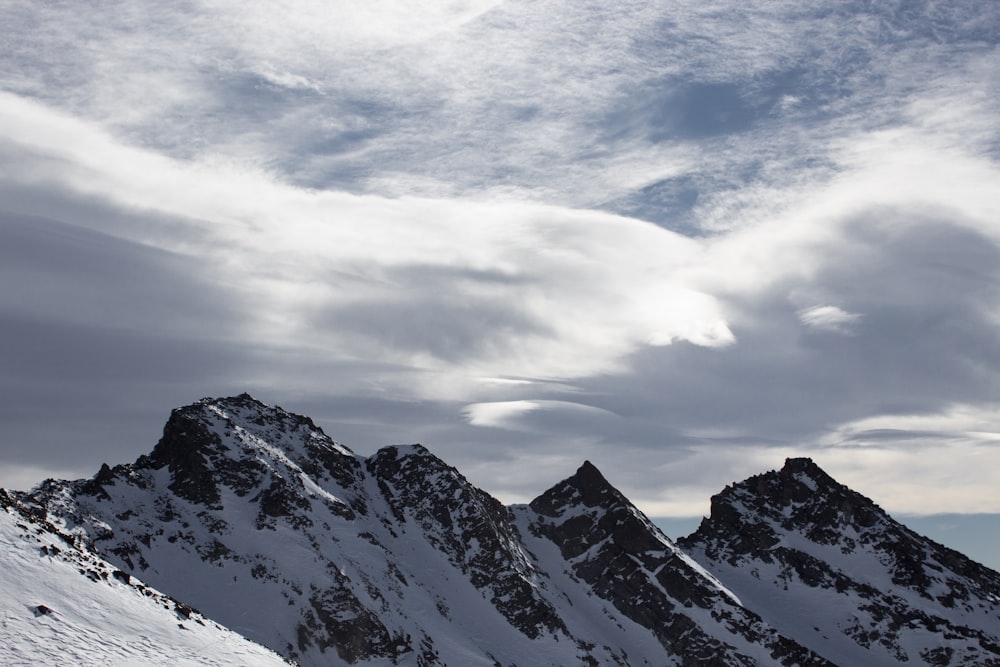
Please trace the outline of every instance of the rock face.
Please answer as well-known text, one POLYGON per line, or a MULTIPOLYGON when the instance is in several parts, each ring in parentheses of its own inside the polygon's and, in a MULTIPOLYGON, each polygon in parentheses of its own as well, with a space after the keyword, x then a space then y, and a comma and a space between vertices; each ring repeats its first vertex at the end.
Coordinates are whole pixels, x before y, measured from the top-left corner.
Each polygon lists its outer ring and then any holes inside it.
POLYGON ((711 514, 693 535, 678 541, 679 546, 733 590, 748 608, 753 609, 777 629, 839 664, 890 665, 1000 665, 1000 575, 900 525, 870 500, 833 480, 808 458, 788 459, 783 468, 731 486, 712 498, 711 514))
POLYGON ((794 460, 783 471, 751 479, 716 496, 711 516, 680 550, 589 463, 527 505, 505 507, 420 445, 392 446, 364 459, 332 440, 309 420, 244 396, 207 400, 173 411, 153 452, 128 465, 103 466, 93 479, 70 482, 48 481, 15 501, 97 551, 125 575, 137 577, 232 629, 303 665, 678 665, 683 666, 875 664, 905 654, 912 664, 988 664, 995 648, 997 574, 906 531, 867 500, 836 484, 808 461, 794 460), (841 566, 858 553, 881 574, 868 580, 841 566), (863 606, 826 608, 802 590, 863 606))

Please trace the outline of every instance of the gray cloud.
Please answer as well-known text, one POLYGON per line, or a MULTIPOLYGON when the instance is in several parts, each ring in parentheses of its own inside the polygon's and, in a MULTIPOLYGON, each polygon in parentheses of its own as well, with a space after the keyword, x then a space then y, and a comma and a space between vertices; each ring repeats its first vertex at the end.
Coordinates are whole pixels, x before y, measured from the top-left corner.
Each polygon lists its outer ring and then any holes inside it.
POLYGON ((3 260, 0 275, 10 287, 0 295, 3 312, 39 319, 49 319, 131 331, 187 332, 203 336, 205 323, 216 320, 215 336, 224 338, 235 316, 235 308, 228 301, 224 292, 206 280, 204 268, 186 258, 54 220, 0 212, 0 243, 3 260))
POLYGON ((238 310, 232 307, 224 292, 198 276, 200 268, 181 257, 54 220, 0 212, 0 279, 5 286, 0 292, 0 329, 5 343, 0 351, 0 397, 5 423, 3 458, 11 463, 85 471, 98 459, 129 458, 157 434, 148 425, 170 411, 166 405, 156 406, 155 401, 188 401, 192 378, 210 388, 227 389, 237 361, 225 340, 238 327, 238 310))
POLYGON ((478 2, 416 15, 403 3, 386 0, 368 8, 317 1, 278 14, 268 3, 189 2, 181 9, 147 3, 4 2, 0 22, 9 47, 0 56, 0 300, 3 484, 30 483, 44 474, 80 474, 149 451, 170 408, 207 395, 244 391, 314 417, 335 437, 364 453, 389 442, 423 441, 490 491, 523 500, 590 458, 644 507, 661 514, 694 514, 720 485, 805 452, 891 508, 925 512, 930 487, 954 511, 998 511, 1000 500, 980 472, 1000 463, 992 437, 1000 366, 997 209, 1000 16, 983 2, 822 3, 638 2, 609 7, 571 2, 478 2), (945 482, 945 475, 965 475, 967 492, 945 482), (962 457, 977 461, 976 472, 961 472, 962 457))
POLYGON ((616 379, 610 398, 623 404, 618 413, 638 399, 649 412, 659 405, 667 423, 702 428, 714 424, 724 429, 743 425, 747 439, 764 434, 780 435, 787 442, 806 441, 815 435, 815 429, 872 414, 934 411, 948 404, 989 396, 998 379, 1000 347, 993 333, 1000 282, 1000 253, 995 240, 953 224, 948 216, 932 220, 920 212, 878 210, 852 224, 837 246, 826 246, 810 280, 782 282, 752 299, 732 305, 744 311, 734 328, 739 344, 718 351, 680 345, 640 352, 632 364, 650 384, 629 390, 631 376, 616 379), (863 316, 849 337, 803 328, 797 313, 794 294, 816 292, 863 316), (899 229, 882 226, 886 217, 917 218, 899 229))

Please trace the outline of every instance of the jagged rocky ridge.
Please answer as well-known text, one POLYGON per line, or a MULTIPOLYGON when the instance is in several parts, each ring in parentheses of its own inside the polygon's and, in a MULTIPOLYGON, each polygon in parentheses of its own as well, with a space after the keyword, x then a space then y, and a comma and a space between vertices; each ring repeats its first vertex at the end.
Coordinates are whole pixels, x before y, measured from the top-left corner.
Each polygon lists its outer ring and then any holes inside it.
MULTIPOLYGON (((874 665, 863 656, 881 655, 858 637, 883 628, 863 613, 852 616, 855 630, 844 630, 842 617, 797 596, 799 624, 780 612, 782 594, 730 582, 728 576, 775 566, 762 581, 784 581, 777 549, 785 538, 838 540, 842 525, 820 511, 841 497, 795 491, 817 511, 811 524, 807 510, 787 526, 748 529, 738 513, 745 507, 769 508, 785 496, 765 485, 734 505, 714 500, 712 517, 684 544, 699 563, 671 542, 589 463, 526 506, 505 507, 419 445, 388 447, 365 459, 330 439, 309 420, 244 396, 207 400, 173 411, 153 452, 128 465, 104 466, 93 479, 73 482, 48 481, 18 499, 64 531, 78 534, 118 567, 301 664, 516 665, 874 665), (728 546, 727 534, 744 535, 728 546)), ((910 664, 994 664, 998 575, 950 551, 933 562, 955 575, 954 591, 968 591, 962 610, 923 624, 925 650, 906 654, 910 664)), ((862 583, 895 601, 907 584, 890 580, 862 583)), ((854 515, 881 511, 854 494, 854 515)), ((852 586, 830 574, 843 590, 852 586)), ((893 542, 895 532, 877 538, 893 542)), ((864 545, 853 532, 844 536, 864 545)), ((910 651, 909 639, 896 643, 910 651)), ((913 535, 917 546, 930 543, 913 535)))

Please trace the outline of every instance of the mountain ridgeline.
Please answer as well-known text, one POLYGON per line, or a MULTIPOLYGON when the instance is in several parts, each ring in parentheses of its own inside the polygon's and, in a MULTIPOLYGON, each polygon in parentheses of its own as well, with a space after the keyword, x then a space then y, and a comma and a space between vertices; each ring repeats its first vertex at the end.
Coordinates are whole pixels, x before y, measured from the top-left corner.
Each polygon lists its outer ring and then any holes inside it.
POLYGON ((783 468, 731 486, 713 498, 711 513, 694 534, 672 543, 589 462, 527 505, 504 506, 420 445, 386 447, 366 459, 331 439, 310 420, 244 396, 205 400, 173 411, 153 452, 128 465, 104 466, 91 480, 46 481, 28 493, 8 493, 4 510, 22 522, 37 521, 118 572, 300 665, 545 666, 590 665, 709 667, 752 666, 1000 665, 1000 574, 903 527, 868 499, 837 483, 808 459, 789 459, 783 468))

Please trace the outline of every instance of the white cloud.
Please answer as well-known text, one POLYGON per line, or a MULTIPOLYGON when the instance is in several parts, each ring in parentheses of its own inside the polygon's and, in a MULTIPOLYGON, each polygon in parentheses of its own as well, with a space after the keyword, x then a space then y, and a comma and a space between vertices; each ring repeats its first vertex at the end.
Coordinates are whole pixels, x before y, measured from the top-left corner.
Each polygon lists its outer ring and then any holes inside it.
POLYGON ((499 428, 517 428, 512 422, 525 413, 530 411, 537 410, 540 406, 539 402, 526 400, 480 403, 467 406, 463 409, 467 420, 471 425, 499 428))
POLYGON ((851 327, 861 316, 855 313, 850 313, 836 306, 820 305, 799 310, 799 317, 801 322, 808 327, 816 329, 842 333, 848 333, 851 327))
POLYGON ((533 400, 499 401, 475 403, 462 408, 466 420, 470 425, 529 431, 559 431, 581 424, 593 424, 620 419, 617 415, 607 410, 575 402, 557 400, 537 399, 533 400))

